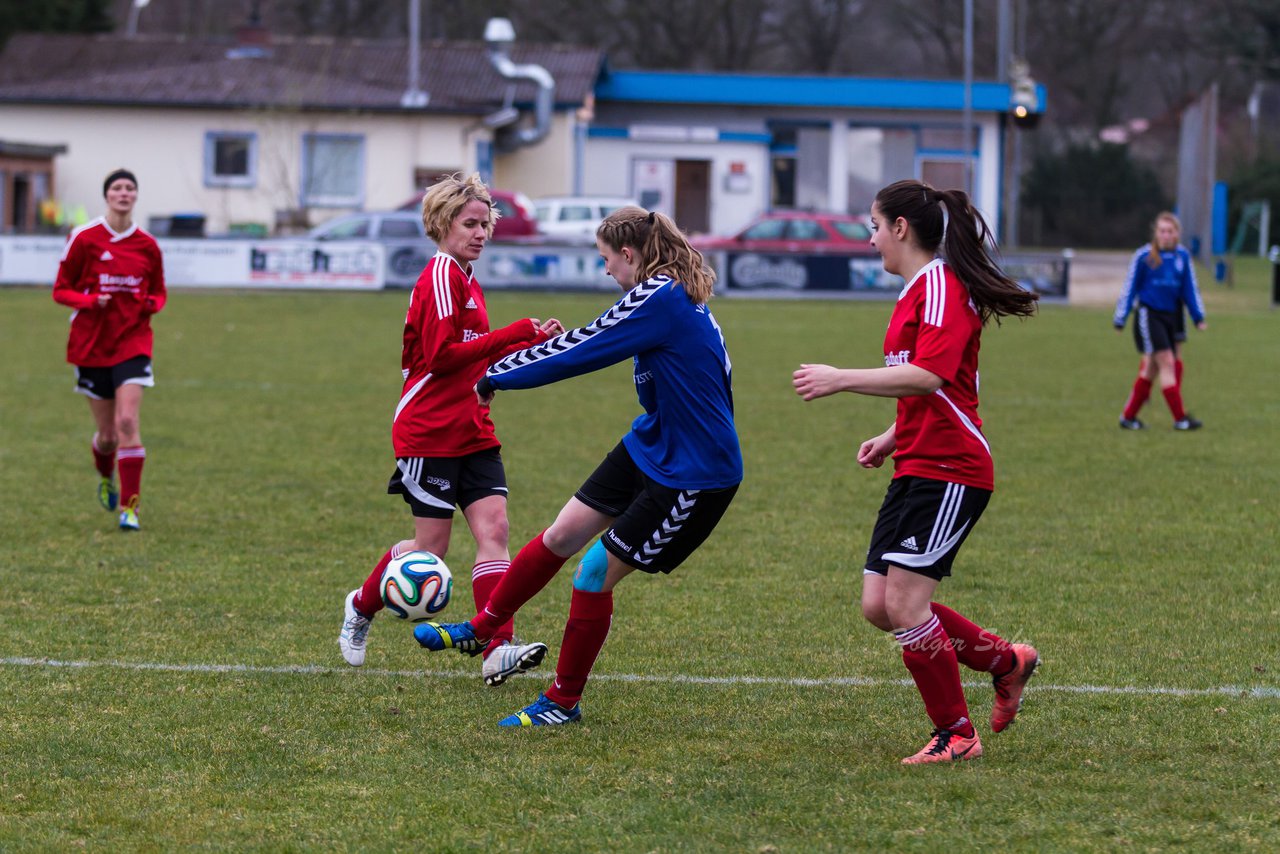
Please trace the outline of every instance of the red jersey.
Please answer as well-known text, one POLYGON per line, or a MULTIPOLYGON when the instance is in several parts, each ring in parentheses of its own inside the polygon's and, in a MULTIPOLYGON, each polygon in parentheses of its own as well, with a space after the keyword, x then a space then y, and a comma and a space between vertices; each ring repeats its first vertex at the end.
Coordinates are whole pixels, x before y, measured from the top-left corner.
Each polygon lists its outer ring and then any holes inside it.
POLYGON ((502 356, 545 339, 531 319, 525 318, 490 334, 486 305, 479 283, 457 260, 440 250, 427 264, 412 292, 403 333, 402 372, 405 378, 402 394, 393 418, 393 442, 395 457, 457 457, 500 446, 487 407, 479 404, 474 388, 491 363, 502 356))
POLYGON ((921 270, 899 295, 884 341, 885 365, 913 364, 941 377, 944 385, 931 394, 898 398, 896 424, 895 477, 911 475, 992 490, 994 485, 993 460, 978 417, 978 358, 982 321, 965 287, 941 260, 936 259, 921 270))
POLYGON ((118 234, 100 217, 72 231, 61 259, 52 294, 54 301, 74 309, 67 349, 67 362, 82 367, 111 367, 138 356, 151 357, 153 337, 149 318, 164 307, 167 298, 161 252, 155 238, 135 224, 118 234), (109 294, 112 298, 104 307, 98 305, 98 294, 109 294))

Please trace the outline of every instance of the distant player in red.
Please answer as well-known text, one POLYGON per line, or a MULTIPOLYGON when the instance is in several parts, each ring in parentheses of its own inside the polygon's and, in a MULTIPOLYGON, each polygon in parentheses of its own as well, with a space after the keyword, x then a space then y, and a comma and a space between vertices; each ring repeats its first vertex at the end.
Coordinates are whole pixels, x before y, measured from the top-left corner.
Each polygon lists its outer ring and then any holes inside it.
POLYGON ((985 223, 962 190, 940 191, 918 181, 899 181, 879 191, 872 209, 873 241, 886 271, 903 277, 907 283, 896 304, 884 341, 885 368, 843 370, 824 365, 801 365, 792 384, 806 401, 844 391, 898 399, 895 424, 859 446, 858 463, 876 469, 892 454, 896 470, 874 529, 863 576, 862 609, 867 621, 895 635, 935 730, 923 750, 902 760, 906 764, 958 761, 980 757, 983 748, 970 720, 957 663, 993 675, 996 697, 990 721, 993 733, 1006 729, 1018 712, 1024 688, 1040 659, 1030 645, 1011 644, 932 600, 935 590, 986 506, 993 488, 993 460, 978 417, 978 353, 982 328, 991 317, 1033 315, 1038 296, 1021 288, 993 263, 985 249, 989 234, 985 223))
POLYGON ((149 318, 164 308, 166 293, 161 252, 155 239, 131 220, 139 188, 132 172, 121 168, 109 174, 103 184, 108 213, 72 231, 63 254, 52 293, 54 301, 73 308, 66 360, 76 368, 77 392, 86 395, 97 427, 91 446, 100 481, 97 498, 109 512, 120 508, 119 527, 123 530, 139 530, 138 510, 141 476, 146 454, 139 432, 139 411, 144 387, 154 386, 151 360, 153 336, 149 318), (117 491, 114 476, 118 465, 121 485, 117 491))
MULTIPOLYGON (((476 562, 472 570, 472 588, 477 608, 485 603, 510 564, 505 471, 488 406, 480 405, 474 388, 493 361, 564 331, 559 321, 527 318, 491 332, 483 292, 471 269, 492 234, 497 213, 486 186, 475 173, 469 177, 451 176, 432 186, 423 198, 423 220, 426 233, 440 248, 426 266, 411 295, 403 333, 402 371, 405 383, 391 423, 396 466, 387 492, 401 495, 414 514, 415 537, 396 544, 382 556, 363 585, 347 595, 339 644, 346 661, 353 666, 363 665, 370 621, 383 606, 378 584, 389 561, 416 548, 444 557, 448 551, 455 505, 460 508, 477 543, 476 562)), ((511 621, 506 622, 486 654, 481 673, 488 685, 497 686, 513 674, 538 666, 547 651, 545 644, 515 642, 511 621)))

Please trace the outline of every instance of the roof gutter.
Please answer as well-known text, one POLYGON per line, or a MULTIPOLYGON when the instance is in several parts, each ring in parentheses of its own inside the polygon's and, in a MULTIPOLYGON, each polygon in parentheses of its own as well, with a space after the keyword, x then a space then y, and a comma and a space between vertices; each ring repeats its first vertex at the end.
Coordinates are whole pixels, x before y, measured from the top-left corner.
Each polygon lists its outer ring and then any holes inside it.
MULTIPOLYGON (((555 84, 554 78, 544 67, 533 64, 516 64, 510 59, 509 51, 515 37, 514 30, 509 20, 504 18, 491 18, 486 25, 484 38, 489 50, 489 59, 500 75, 509 80, 529 80, 538 86, 535 104, 535 124, 531 127, 521 128, 510 134, 507 141, 515 147, 522 147, 540 142, 550 131, 555 84)), ((518 118, 517 114, 507 112, 511 122, 518 118)))

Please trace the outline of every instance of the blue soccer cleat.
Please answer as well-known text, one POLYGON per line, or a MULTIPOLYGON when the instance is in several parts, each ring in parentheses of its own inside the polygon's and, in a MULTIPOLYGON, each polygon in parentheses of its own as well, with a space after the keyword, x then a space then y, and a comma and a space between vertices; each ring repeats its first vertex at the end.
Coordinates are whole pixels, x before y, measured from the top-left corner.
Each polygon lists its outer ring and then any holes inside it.
POLYGON ((98 499, 103 508, 108 511, 114 511, 118 507, 119 501, 119 492, 111 478, 103 477, 100 481, 97 493, 98 499))
POLYGON ((121 513, 119 519, 119 529, 126 531, 136 531, 140 530, 140 522, 136 510, 132 507, 127 507, 121 513))
POLYGON ((473 656, 483 652, 489 644, 489 639, 480 640, 476 636, 471 622, 438 624, 433 622, 425 622, 415 626, 414 635, 420 645, 432 651, 441 651, 452 649, 473 656))
POLYGON ((557 725, 578 722, 582 716, 580 702, 568 710, 548 699, 545 694, 541 694, 536 701, 523 709, 499 721, 499 727, 523 727, 557 725))

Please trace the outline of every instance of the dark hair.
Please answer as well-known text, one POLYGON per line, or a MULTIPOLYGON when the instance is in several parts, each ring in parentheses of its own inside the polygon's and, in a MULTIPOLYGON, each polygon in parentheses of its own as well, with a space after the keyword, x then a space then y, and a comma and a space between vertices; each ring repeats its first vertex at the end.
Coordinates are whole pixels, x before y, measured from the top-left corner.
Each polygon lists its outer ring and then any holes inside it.
POLYGON ((709 268, 700 252, 692 246, 673 220, 661 213, 648 211, 635 206, 627 206, 610 213, 597 229, 596 236, 616 252, 627 246, 637 251, 640 261, 638 266, 639 280, 644 281, 658 274, 665 274, 682 285, 690 300, 696 304, 704 304, 712 297, 716 274, 709 268))
POLYGON ((1161 222, 1166 221, 1172 224, 1181 237, 1181 223, 1177 216, 1170 211, 1161 211, 1155 218, 1152 224, 1152 236, 1149 253, 1147 259, 1148 266, 1152 269, 1158 268, 1162 263, 1161 252, 1156 235, 1161 222))
POLYGON ((122 178, 132 181, 136 188, 138 184, 136 177, 130 170, 124 168, 120 168, 113 171, 107 175, 103 185, 103 195, 105 196, 112 183, 122 178))
POLYGON ((885 187, 876 195, 875 204, 887 225, 900 217, 906 220, 921 247, 927 251, 941 254, 970 294, 984 325, 991 319, 1009 315, 1025 317, 1034 314, 1039 295, 1023 288, 997 265, 987 250, 994 242, 983 217, 972 205, 968 195, 960 190, 939 190, 916 180, 902 180, 885 187))

